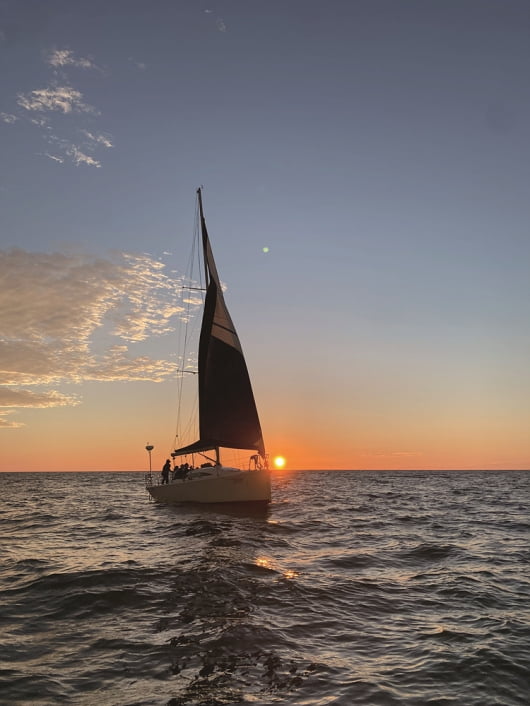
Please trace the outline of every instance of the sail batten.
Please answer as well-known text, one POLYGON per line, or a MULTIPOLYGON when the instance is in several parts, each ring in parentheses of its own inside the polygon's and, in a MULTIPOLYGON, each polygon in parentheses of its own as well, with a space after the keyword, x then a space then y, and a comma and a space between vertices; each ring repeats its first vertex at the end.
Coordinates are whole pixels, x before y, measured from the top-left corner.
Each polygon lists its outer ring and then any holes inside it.
POLYGON ((256 450, 264 457, 265 451, 261 428, 250 380, 240 341, 225 302, 203 214, 201 193, 198 189, 201 229, 207 288, 199 344, 199 441, 175 451, 179 455, 207 450, 219 447, 256 450))

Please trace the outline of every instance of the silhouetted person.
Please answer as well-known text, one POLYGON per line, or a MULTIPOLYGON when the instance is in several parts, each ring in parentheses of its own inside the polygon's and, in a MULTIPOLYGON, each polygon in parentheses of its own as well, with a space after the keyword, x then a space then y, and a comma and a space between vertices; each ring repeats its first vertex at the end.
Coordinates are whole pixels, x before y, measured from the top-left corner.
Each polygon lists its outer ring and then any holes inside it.
POLYGON ((175 479, 184 479, 187 475, 190 469, 190 468, 188 463, 184 463, 179 466, 180 467, 175 467, 172 478, 175 479))
POLYGON ((169 483, 169 475, 171 467, 170 461, 168 458, 165 463, 161 472, 162 478, 162 484, 166 484, 169 483))

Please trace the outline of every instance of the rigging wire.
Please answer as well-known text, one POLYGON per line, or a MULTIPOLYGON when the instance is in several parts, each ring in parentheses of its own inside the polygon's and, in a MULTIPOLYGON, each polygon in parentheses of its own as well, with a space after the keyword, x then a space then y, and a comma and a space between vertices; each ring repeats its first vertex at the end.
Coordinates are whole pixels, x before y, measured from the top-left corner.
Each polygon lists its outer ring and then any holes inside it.
POLYGON ((189 416, 187 426, 182 430, 182 405, 184 390, 184 384, 185 372, 196 372, 185 370, 191 359, 188 347, 193 336, 197 332, 198 322, 197 317, 193 317, 191 312, 193 303, 191 296, 185 296, 185 291, 199 291, 204 292, 203 274, 200 265, 200 249, 199 245, 200 235, 200 222, 198 201, 196 205, 195 220, 191 250, 188 260, 184 277, 181 281, 181 289, 180 294, 184 312, 184 326, 179 328, 178 346, 181 369, 177 379, 177 418, 172 450, 182 443, 177 443, 179 438, 185 438, 191 431, 194 424, 198 402, 198 392, 196 388, 192 412, 194 416, 189 416), (183 283, 185 278, 189 285, 183 283), (198 271, 195 278, 195 267, 198 271), (198 283, 199 287, 191 286, 198 283))

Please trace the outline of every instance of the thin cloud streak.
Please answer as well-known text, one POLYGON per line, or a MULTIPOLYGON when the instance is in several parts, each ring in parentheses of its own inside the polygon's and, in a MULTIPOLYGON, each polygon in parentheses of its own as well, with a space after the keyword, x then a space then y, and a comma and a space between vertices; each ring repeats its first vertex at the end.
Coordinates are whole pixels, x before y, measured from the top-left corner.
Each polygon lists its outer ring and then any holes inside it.
POLYGON ((100 144, 108 148, 113 147, 113 143, 109 138, 102 134, 94 134, 84 129, 80 131, 87 137, 90 142, 96 144, 100 144))
POLYGON ((25 426, 22 422, 18 422, 13 420, 8 417, 8 415, 11 415, 11 412, 0 411, 0 429, 11 429, 20 428, 25 426))
POLYGON ((34 392, 29 390, 8 388, 0 388, 0 406, 5 407, 14 407, 21 408, 23 407, 42 408, 62 406, 72 406, 80 403, 79 397, 63 394, 55 391, 45 392, 34 392))
POLYGON ((48 157, 48 158, 61 164, 64 163, 64 159, 60 157, 52 155, 48 153, 44 153, 44 156, 48 157))
POLYGON ((364 457, 376 458, 407 457, 415 457, 423 455, 423 452, 419 451, 392 451, 388 452, 372 452, 360 454, 364 457))

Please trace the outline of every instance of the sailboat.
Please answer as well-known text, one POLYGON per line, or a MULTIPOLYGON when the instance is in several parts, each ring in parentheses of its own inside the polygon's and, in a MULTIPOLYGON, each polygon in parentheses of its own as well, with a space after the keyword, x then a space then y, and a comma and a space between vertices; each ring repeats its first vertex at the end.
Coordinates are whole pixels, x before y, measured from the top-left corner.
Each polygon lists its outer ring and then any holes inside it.
POLYGON ((248 372, 240 341, 225 302, 211 247, 203 211, 202 193, 199 187, 197 194, 202 244, 202 263, 204 268, 206 293, 204 302, 198 354, 199 438, 194 442, 171 451, 174 468, 166 477, 168 482, 157 482, 151 471, 146 477, 146 488, 154 500, 167 503, 269 503, 271 498, 270 472, 260 423, 248 372), (251 451, 246 468, 226 466, 221 462, 221 449, 232 449, 251 451))

